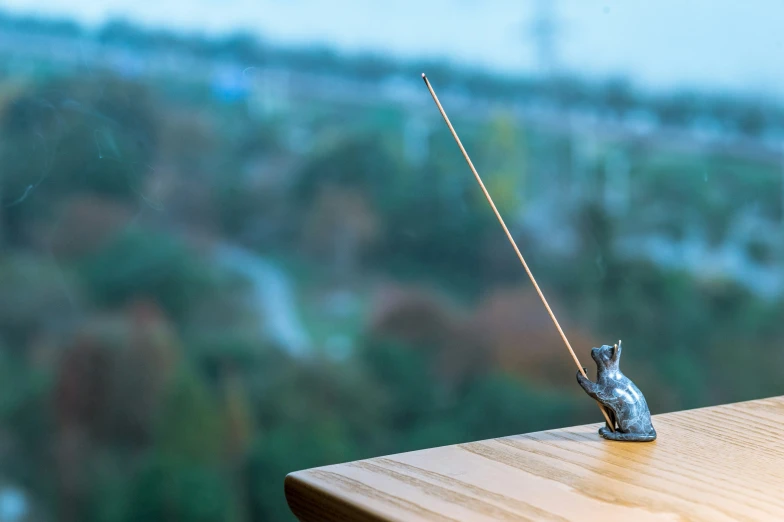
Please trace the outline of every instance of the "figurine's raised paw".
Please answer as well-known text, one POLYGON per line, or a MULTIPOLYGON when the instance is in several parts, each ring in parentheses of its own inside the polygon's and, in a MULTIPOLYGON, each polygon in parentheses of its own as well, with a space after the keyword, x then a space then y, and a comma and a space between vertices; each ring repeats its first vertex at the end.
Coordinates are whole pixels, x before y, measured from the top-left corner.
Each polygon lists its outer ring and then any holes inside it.
POLYGON ((577 372, 576 376, 578 384, 591 396, 595 396, 596 389, 595 391, 596 384, 591 381, 579 372, 577 372))

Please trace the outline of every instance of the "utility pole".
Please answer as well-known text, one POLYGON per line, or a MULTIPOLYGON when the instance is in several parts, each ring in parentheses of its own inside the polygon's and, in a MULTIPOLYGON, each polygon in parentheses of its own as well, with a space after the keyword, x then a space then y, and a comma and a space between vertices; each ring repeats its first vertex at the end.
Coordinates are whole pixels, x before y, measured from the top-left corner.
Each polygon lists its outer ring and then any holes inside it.
POLYGON ((543 76, 548 77, 553 75, 558 69, 557 39, 561 30, 561 25, 556 13, 556 0, 536 0, 533 18, 529 29, 529 33, 536 49, 538 66, 543 76))

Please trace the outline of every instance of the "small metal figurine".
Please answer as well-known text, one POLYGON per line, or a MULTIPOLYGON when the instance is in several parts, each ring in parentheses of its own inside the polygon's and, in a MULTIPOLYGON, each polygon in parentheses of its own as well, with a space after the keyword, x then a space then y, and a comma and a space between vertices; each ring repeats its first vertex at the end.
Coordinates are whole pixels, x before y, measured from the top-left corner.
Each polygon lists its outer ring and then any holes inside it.
POLYGON ((612 432, 607 425, 599 429, 599 434, 606 439, 617 441, 648 442, 656 439, 656 432, 652 424, 650 412, 644 396, 634 383, 619 370, 619 362, 621 351, 621 341, 615 347, 606 345, 592 349, 591 355, 597 365, 597 383, 591 382, 578 371, 577 376, 578 382, 590 397, 594 398, 608 410, 611 422, 617 426, 612 432))

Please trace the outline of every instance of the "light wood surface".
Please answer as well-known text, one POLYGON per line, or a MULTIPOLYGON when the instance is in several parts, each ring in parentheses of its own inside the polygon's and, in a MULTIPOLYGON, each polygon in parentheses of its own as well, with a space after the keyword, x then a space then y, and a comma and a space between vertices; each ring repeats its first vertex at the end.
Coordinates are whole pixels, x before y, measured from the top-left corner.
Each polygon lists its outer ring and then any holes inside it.
POLYGON ((743 520, 784 521, 784 396, 773 398, 653 416, 659 439, 651 443, 609 442, 598 437, 598 424, 534 433, 431 449, 296 472, 286 477, 285 489, 290 508, 301 521, 471 521, 564 520, 595 521, 702 520, 714 522, 743 520))

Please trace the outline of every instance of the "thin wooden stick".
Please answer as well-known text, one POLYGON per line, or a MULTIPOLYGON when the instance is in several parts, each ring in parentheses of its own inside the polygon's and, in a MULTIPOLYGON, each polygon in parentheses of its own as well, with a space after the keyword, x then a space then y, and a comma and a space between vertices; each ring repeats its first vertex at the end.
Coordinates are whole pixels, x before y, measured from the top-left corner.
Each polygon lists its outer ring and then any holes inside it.
MULTIPOLYGON (((521 263, 528 275, 534 287, 556 327, 570 354, 582 375, 587 378, 586 374, 560 325, 520 251, 485 186, 461 142, 448 117, 440 103, 437 96, 425 74, 426 73, 422 73, 422 77, 443 118, 446 123, 491 207, 515 251, 521 263)), ((614 431, 614 427, 605 409, 601 404, 597 402, 602 413, 605 418, 610 429, 614 431)))

